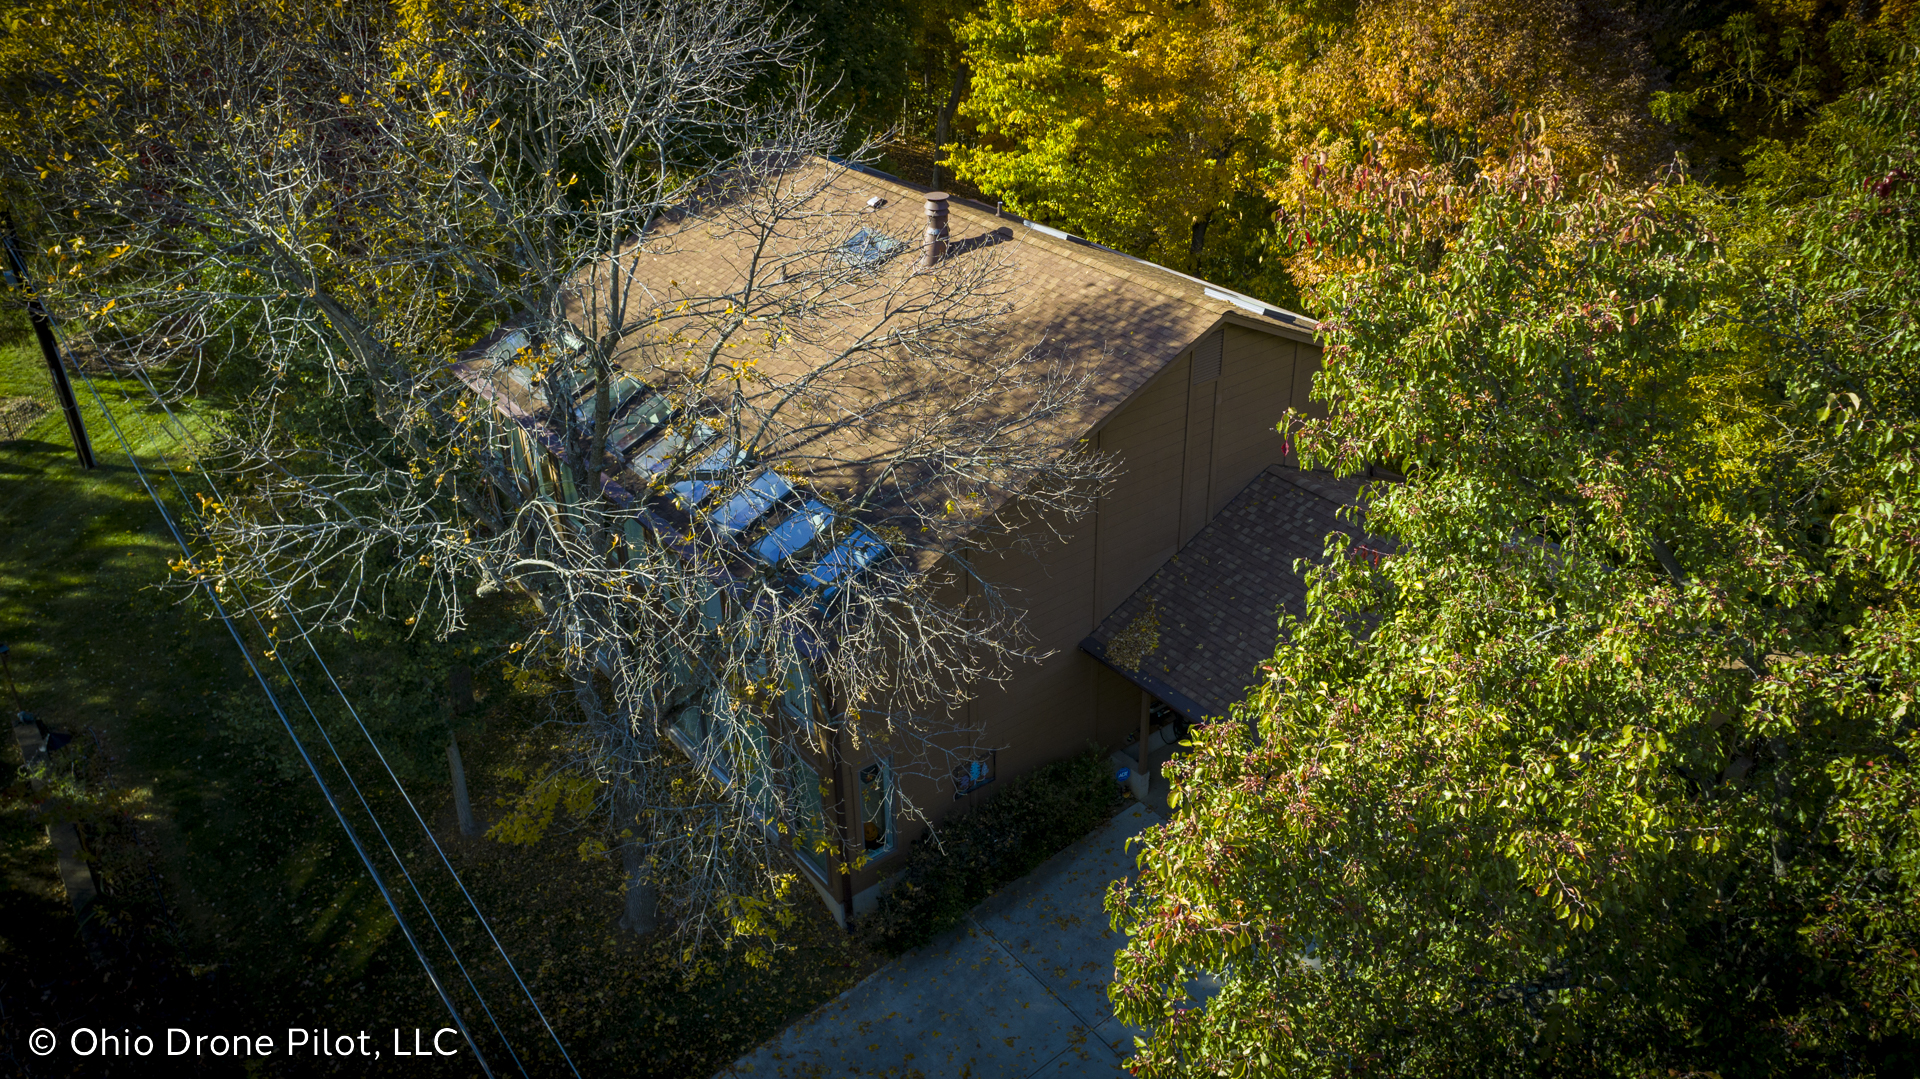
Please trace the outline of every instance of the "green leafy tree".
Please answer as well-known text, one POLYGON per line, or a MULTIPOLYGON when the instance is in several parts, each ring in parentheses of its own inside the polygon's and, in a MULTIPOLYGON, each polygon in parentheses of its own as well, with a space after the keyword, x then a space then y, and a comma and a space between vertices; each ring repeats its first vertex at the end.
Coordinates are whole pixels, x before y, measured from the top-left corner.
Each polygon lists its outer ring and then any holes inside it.
POLYGON ((1536 153, 1461 185, 1448 173, 1360 167, 1322 171, 1301 233, 1346 269, 1323 282, 1326 420, 1291 419, 1303 458, 1351 472, 1367 461, 1398 463, 1407 481, 1369 488, 1364 524, 1392 553, 1364 558, 1338 538, 1236 721, 1204 728, 1188 761, 1170 768, 1180 816, 1144 838, 1139 882, 1109 897, 1116 926, 1129 933, 1112 992, 1120 1018, 1153 1031, 1136 1060, 1138 1074, 1912 1074, 1920 1009, 1920 874, 1914 671, 1920 670, 1920 382, 1915 220, 1920 76, 1910 47, 1896 75, 1826 110, 1807 140, 1763 155, 1764 183, 1737 201, 1679 182, 1640 186, 1602 175, 1573 182, 1536 153))

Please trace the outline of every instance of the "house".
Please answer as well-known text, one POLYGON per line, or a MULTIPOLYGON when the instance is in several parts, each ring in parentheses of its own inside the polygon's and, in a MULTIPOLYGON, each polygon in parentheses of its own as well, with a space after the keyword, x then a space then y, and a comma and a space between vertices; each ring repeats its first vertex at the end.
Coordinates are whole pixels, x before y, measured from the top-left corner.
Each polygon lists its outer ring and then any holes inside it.
MULTIPOLYGON (((1294 559, 1319 556, 1327 531, 1350 528, 1333 514, 1355 485, 1295 469, 1277 425, 1289 408, 1316 413, 1308 392, 1319 361, 1313 320, 1064 233, 855 166, 843 166, 825 196, 871 221, 848 241, 848 260, 888 258, 921 223, 927 224, 926 258, 967 259, 988 248, 1009 272, 1011 316, 996 349, 1047 349, 1084 367, 1086 391, 1040 434, 1061 448, 1090 447, 1116 461, 1120 472, 1092 513, 1036 543, 1009 543, 981 525, 1019 500, 1008 494, 980 507, 972 525, 917 539, 959 558, 1019 606, 1041 658, 954 707, 980 748, 942 775, 895 775, 888 760, 849 746, 790 766, 819 776, 823 804, 798 825, 803 834, 827 832, 863 865, 838 873, 835 859, 802 853, 797 859, 837 918, 869 908, 917 831, 898 810, 903 796, 933 820, 991 797, 1011 778, 1095 744, 1113 751, 1153 741, 1152 729, 1223 717, 1274 645, 1277 607, 1300 593, 1294 559)), ((713 514, 759 529, 754 549, 775 561, 821 536, 825 506, 795 486, 829 489, 843 476, 825 469, 801 481, 765 471, 713 514)), ((578 495, 540 456, 559 448, 527 373, 496 361, 527 341, 524 333, 484 344, 461 376, 520 427, 519 453, 532 483, 578 495)), ((679 238, 631 261, 628 272, 650 296, 669 298, 682 281, 725 296, 747 253, 703 239, 697 209, 669 224, 679 238)), ((673 449, 658 432, 663 406, 643 388, 629 391, 610 441, 624 465, 604 478, 609 497, 646 501, 648 463, 673 449)), ((856 523, 796 586, 827 587, 821 572, 856 573, 888 556, 883 527, 856 523)), ((674 738, 697 755, 700 732, 676 724, 674 738)))

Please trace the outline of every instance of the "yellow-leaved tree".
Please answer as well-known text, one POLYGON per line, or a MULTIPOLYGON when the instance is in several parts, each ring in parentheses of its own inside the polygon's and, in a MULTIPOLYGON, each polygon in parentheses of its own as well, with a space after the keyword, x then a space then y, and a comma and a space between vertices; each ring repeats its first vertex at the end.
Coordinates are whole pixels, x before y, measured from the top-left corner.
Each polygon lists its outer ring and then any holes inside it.
POLYGON ((1630 172, 1646 172, 1668 155, 1645 103, 1659 87, 1643 27, 1630 5, 1609 0, 1565 0, 1518 6, 1486 0, 1404 0, 1363 4, 1317 0, 1263 4, 1241 2, 1117 4, 1107 0, 995 0, 960 28, 974 76, 972 95, 962 109, 979 123, 982 145, 955 152, 955 170, 1017 210, 1122 249, 1247 289, 1284 290, 1273 249, 1250 261, 1229 248, 1272 238, 1264 220, 1305 194, 1301 159, 1315 149, 1349 162, 1367 155, 1398 170, 1440 163, 1468 171, 1504 159, 1523 141, 1554 153, 1565 167, 1581 172, 1614 156, 1630 172), (1223 218, 1246 218, 1250 204, 1265 210, 1255 228, 1222 229, 1223 218))

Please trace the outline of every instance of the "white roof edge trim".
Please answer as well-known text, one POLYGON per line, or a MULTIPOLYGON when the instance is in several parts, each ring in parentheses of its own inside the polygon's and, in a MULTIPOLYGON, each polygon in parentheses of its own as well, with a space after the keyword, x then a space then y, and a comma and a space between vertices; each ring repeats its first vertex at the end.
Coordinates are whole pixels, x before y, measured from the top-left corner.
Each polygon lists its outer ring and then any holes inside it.
POLYGON ((1302 322, 1302 317, 1267 305, 1258 300, 1209 285, 1204 287, 1204 292, 1208 297, 1230 303, 1241 308, 1264 317, 1277 319, 1290 323, 1302 322))
POLYGON ((1230 303, 1259 316, 1295 325, 1312 322, 1306 317, 1274 307, 1252 297, 1224 289, 1196 277, 1097 243, 1034 221, 1022 219, 1023 226, 1056 239, 1082 243, 1201 285, 1207 297, 1230 303))

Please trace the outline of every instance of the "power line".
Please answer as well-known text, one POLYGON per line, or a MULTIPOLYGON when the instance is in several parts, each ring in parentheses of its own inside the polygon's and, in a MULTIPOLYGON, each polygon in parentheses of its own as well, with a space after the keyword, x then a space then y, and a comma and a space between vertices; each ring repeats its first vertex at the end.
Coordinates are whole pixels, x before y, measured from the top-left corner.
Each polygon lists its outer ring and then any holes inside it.
MULTIPOLYGON (((269 652, 280 666, 284 677, 300 699, 361 806, 402 873, 416 899, 426 914, 432 927, 453 960, 468 988, 480 1005, 520 1073, 526 1075, 525 1068, 457 951, 375 812, 372 808, 281 651, 276 647, 269 652)), ((184 445, 186 430, 144 373, 136 368, 137 376, 180 433, 172 435, 176 443, 184 445)), ((248 617, 262 637, 270 642, 274 640, 249 607, 248 617)), ((186 503, 191 504, 191 498, 173 470, 168 472, 170 478, 186 503)), ((216 497, 224 498, 208 473, 196 466, 216 497)), ((118 387, 131 408, 133 400, 122 387, 118 387)), ((405 790, 394 775, 395 784, 406 798, 405 790)), ((342 692, 342 700, 353 710, 342 692)))
MULTIPOLYGON (((314 643, 312 636, 289 606, 288 615, 300 639, 305 643, 314 659, 327 678, 335 693, 340 699, 402 799, 453 881, 465 899, 530 1005, 534 1010, 564 1060, 577 1079, 580 1074, 570 1055, 518 970, 492 928, 490 922, 482 912, 435 836, 368 728, 314 643)), ((161 408, 165 416, 179 433, 172 435, 176 443, 184 443, 188 431, 143 370, 136 368, 136 377, 152 398, 161 408)), ((217 498, 224 502, 225 497, 217 482, 195 457, 191 463, 217 498)), ((275 649, 276 656, 287 676, 305 704, 306 698, 290 671, 286 669, 286 662, 275 649)), ((385 840, 385 833, 371 810, 361 798, 362 804, 385 840)), ((314 719, 329 747, 333 750, 333 743, 315 714, 314 719)), ((442 938, 464 974, 466 970, 443 933, 442 938)), ((492 1014, 475 987, 473 992, 492 1021, 492 1014)), ((344 773, 348 769, 335 749, 334 756, 344 773)), ((271 583, 277 585, 271 574, 263 569, 261 574, 271 583)), ((514 1056, 515 1064, 520 1063, 509 1042, 507 1046, 510 1055, 514 1056)), ((348 779, 358 796, 358 789, 349 772, 348 779)), ((411 885, 412 879, 402 862, 402 870, 411 885)), ((428 915, 438 931, 438 923, 429 909, 428 915)), ((501 1038, 506 1043, 506 1037, 502 1031, 501 1038)), ((425 900, 421 898, 422 907, 426 906, 425 900)), ((312 706, 308 705, 309 713, 313 712, 312 706)), ((258 618, 253 618, 258 628, 258 618)), ((389 851, 394 850, 388 842, 389 851)), ((396 851, 395 860, 400 860, 396 851)), ((497 1022, 494 1029, 499 1030, 497 1022)), ((470 978, 469 987, 473 988, 470 978)), ((420 895, 416 887, 416 896, 420 895)), ((184 489, 181 494, 186 497, 184 489)), ((261 633, 265 635, 263 627, 261 633)))
MULTIPOLYGON (((203 581, 202 587, 231 636, 320 790, 324 799, 348 838, 455 1024, 473 1052, 483 1072, 491 1079, 493 1074, 476 1042, 443 984, 424 953, 385 882, 295 731, 268 682, 254 661, 244 641, 214 590, 203 581)), ((141 467, 130 443, 86 370, 76 363, 75 367, 107 420, 137 476, 161 515, 183 556, 191 561, 193 555, 175 522, 141 467)))

